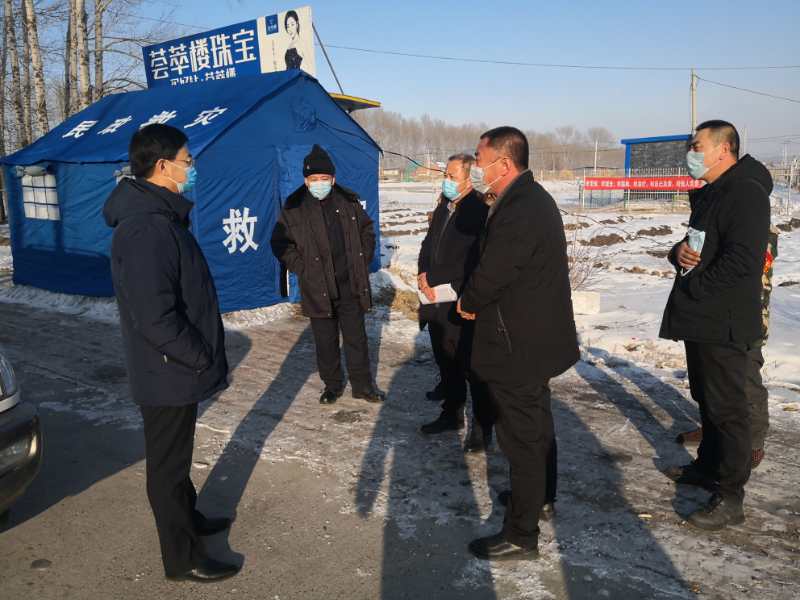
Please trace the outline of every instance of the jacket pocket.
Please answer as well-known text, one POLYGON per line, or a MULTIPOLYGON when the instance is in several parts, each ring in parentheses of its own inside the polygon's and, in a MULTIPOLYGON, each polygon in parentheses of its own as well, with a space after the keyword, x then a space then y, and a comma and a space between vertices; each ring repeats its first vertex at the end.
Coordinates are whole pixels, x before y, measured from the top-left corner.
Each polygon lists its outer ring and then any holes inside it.
MULTIPOLYGON (((210 367, 211 362, 210 359, 208 365, 203 368, 199 369, 193 367, 184 362, 173 357, 171 357, 166 354, 162 353, 161 358, 165 365, 169 365, 171 364, 175 365, 181 369, 188 371, 194 374, 200 374, 210 367)), ((207 350, 205 354, 208 354, 207 350)))
POLYGON ((496 307, 498 322, 497 330, 503 337, 505 341, 509 355, 512 353, 512 345, 510 335, 504 321, 501 310, 499 304, 497 304, 496 307))

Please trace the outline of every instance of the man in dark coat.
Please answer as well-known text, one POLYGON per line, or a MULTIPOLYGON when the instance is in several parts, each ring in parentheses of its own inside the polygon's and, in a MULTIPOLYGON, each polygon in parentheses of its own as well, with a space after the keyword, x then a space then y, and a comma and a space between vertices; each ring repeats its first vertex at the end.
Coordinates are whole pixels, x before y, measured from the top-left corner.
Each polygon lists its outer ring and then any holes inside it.
POLYGON ((534 179, 528 168, 529 145, 523 133, 514 127, 500 127, 484 133, 476 151, 477 165, 492 201, 481 245, 481 257, 459 300, 457 309, 463 318, 476 320, 471 366, 478 377, 488 382, 495 410, 497 439, 510 464, 511 496, 508 500, 503 530, 495 535, 475 540, 470 544, 471 552, 481 558, 501 560, 537 558, 538 554, 538 521, 548 493, 548 472, 554 477, 554 429, 551 408, 549 380, 570 368, 580 358, 572 306, 565 236, 561 216, 553 199, 534 179))
POLYGON ((739 160, 739 136, 732 124, 723 121, 708 121, 698 126, 687 154, 688 171, 694 178, 706 180, 707 184, 693 196, 687 238, 673 248, 671 259, 678 272, 663 316, 660 337, 685 341, 691 395, 700 406, 703 435, 696 460, 688 465, 669 469, 666 474, 680 483, 701 486, 714 491, 709 503, 689 516, 688 522, 700 528, 715 530, 744 522, 743 504, 744 488, 751 471, 751 423, 747 390, 748 354, 762 336, 761 302, 763 262, 770 224, 769 194, 772 188, 772 180, 766 167, 748 155, 739 160))
POLYGON ((287 198, 273 232, 271 242, 273 253, 299 280, 303 312, 310 318, 315 341, 318 369, 325 388, 320 398, 322 404, 332 404, 342 395, 345 385, 341 364, 339 337, 341 331, 353 397, 373 402, 383 402, 384 394, 375 387, 371 371, 364 319, 365 312, 371 308, 369 265, 375 253, 376 239, 373 223, 364 210, 357 194, 335 183, 335 166, 326 151, 316 144, 304 161, 303 170, 305 183, 287 198))
POLYGON ((442 194, 421 247, 418 260, 418 287, 430 303, 421 305, 419 312, 421 325, 428 327, 434 356, 439 370, 444 400, 441 414, 436 420, 421 427, 422 434, 437 434, 445 431, 462 429, 464 425, 463 413, 469 380, 473 411, 472 426, 464 446, 465 452, 483 451, 490 444, 492 423, 491 408, 486 384, 469 375, 468 371, 474 326, 473 322, 462 320, 455 310, 455 300, 437 302, 435 287, 449 284, 457 294, 461 292, 466 281, 478 262, 480 234, 484 226, 488 209, 481 194, 472 187, 469 173, 475 158, 466 154, 457 154, 448 160, 444 177, 442 194))
POLYGON ((131 169, 136 179, 123 179, 108 198, 103 211, 107 224, 114 229, 111 250, 111 267, 133 400, 140 406, 144 421, 147 491, 158 529, 165 573, 168 578, 210 582, 232 576, 239 570, 236 565, 220 563, 208 557, 201 537, 229 528, 231 519, 208 519, 196 510, 196 491, 189 477, 198 404, 226 388, 228 371, 223 330, 215 287, 203 254, 189 230, 188 217, 193 205, 181 194, 192 186, 196 176, 184 133, 172 127, 158 124, 145 127, 133 135, 129 149, 131 169))
MULTIPOLYGON (((752 440, 751 469, 755 470, 765 458, 765 443, 769 425, 768 390, 763 382, 761 373, 764 363, 763 348, 766 344, 769 336, 770 299, 772 290, 773 263, 778 256, 778 230, 773 224, 770 228, 767 249, 765 253, 762 277, 761 307, 762 321, 762 334, 760 339, 754 343, 748 353, 746 387, 751 419, 751 434, 752 440)), ((685 445, 698 444, 702 441, 702 427, 678 434, 677 442, 685 445)), ((680 266, 675 263, 675 251, 669 257, 675 267, 680 266)))

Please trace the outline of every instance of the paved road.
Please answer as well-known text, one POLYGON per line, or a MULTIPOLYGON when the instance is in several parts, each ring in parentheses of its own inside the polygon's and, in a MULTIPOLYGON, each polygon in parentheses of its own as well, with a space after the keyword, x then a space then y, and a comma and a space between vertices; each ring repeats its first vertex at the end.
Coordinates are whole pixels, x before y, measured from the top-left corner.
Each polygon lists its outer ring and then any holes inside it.
POLYGON ((320 407, 312 344, 306 321, 288 318, 254 328, 228 332, 228 348, 234 370, 233 386, 215 402, 202 407, 193 474, 206 513, 237 515, 233 530, 208 540, 214 551, 244 563, 240 576, 215 586, 168 583, 163 579, 155 533, 144 490, 143 443, 139 416, 128 398, 118 325, 0 302, 0 341, 20 373, 26 398, 41 407, 46 447, 42 472, 0 531, 0 579, 3 598, 212 598, 229 597, 278 599, 467 598, 743 598, 786 599, 800 597, 800 570, 798 432, 781 421, 773 425, 766 460, 748 486, 747 524, 716 535, 693 531, 679 517, 705 497, 701 492, 673 487, 656 469, 689 457, 672 439, 696 412, 684 398, 681 380, 664 380, 639 367, 598 355, 553 383, 560 463, 559 515, 554 523, 543 525, 540 562, 493 566, 470 558, 464 547, 473 536, 496 531, 503 518, 495 494, 506 486, 507 470, 501 454, 464 458, 455 434, 428 441, 417 433, 417 425, 436 416, 437 407, 422 398, 434 381, 433 365, 411 322, 372 318, 369 327, 375 357, 380 358, 379 382, 389 393, 389 402, 377 407, 345 397, 333 407, 320 407))

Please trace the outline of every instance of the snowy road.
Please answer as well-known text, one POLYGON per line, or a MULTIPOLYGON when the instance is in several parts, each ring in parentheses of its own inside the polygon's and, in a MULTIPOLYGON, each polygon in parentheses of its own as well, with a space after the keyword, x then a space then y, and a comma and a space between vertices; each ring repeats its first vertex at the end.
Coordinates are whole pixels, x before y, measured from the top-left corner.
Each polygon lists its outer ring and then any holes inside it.
POLYGON ((321 387, 313 368, 313 348, 305 320, 286 317, 258 327, 228 331, 228 347, 234 369, 233 387, 202 412, 193 474, 208 512, 235 512, 238 518, 228 538, 213 540, 220 549, 244 555, 243 574, 212 589, 165 583, 160 576, 157 543, 145 497, 139 416, 128 400, 117 325, 17 304, 0 303, 0 341, 21 373, 26 397, 41 408, 46 438, 45 464, 37 481, 14 510, 0 540, 0 576, 6 597, 150 598, 160 593, 172 598, 218 598, 223 594, 245 598, 737 598, 790 599, 800 593, 800 512, 797 420, 777 420, 770 433, 767 458, 748 484, 747 524, 715 535, 690 529, 679 517, 705 494, 673 486, 657 469, 689 457, 672 439, 695 415, 695 407, 684 398, 685 382, 664 372, 652 372, 597 349, 587 349, 587 360, 553 384, 560 464, 558 517, 543 527, 539 562, 491 567, 468 556, 464 546, 473 536, 496 530, 502 521, 495 494, 507 485, 505 462, 498 451, 484 458, 463 458, 455 434, 431 441, 417 434, 418 424, 434 417, 438 408, 421 398, 435 378, 428 348, 412 322, 380 309, 368 322, 374 355, 379 358, 379 384, 390 393, 387 404, 379 408, 347 398, 324 409, 316 401, 321 387), (37 558, 51 561, 43 571, 30 568, 37 558))

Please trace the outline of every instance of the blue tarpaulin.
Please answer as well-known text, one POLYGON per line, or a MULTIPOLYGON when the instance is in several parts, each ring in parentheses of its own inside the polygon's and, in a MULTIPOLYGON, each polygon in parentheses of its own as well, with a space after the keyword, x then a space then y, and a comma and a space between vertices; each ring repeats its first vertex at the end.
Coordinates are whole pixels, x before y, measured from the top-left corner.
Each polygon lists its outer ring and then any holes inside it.
MULTIPOLYGON (((315 143, 326 149, 335 163, 337 182, 359 194, 378 230, 378 146, 366 132, 329 97, 318 81, 303 72, 296 70, 174 88, 161 88, 108 96, 72 117, 29 146, 0 160, 6 175, 15 282, 58 292, 99 296, 113 295, 108 258, 112 231, 103 220, 101 210, 128 159, 128 144, 133 133, 145 123, 162 122, 184 130, 198 170, 197 187, 186 196, 196 204, 191 216, 192 229, 209 263, 224 312, 271 305, 283 301, 280 265, 271 252, 269 240, 283 200, 303 182, 301 161, 315 143), (24 177, 34 167, 45 167, 48 177, 24 177), (47 195, 34 187, 54 184, 56 195, 47 195), (57 194, 56 218, 41 203, 53 203, 57 194)), ((379 252, 371 268, 379 268, 379 252)))

